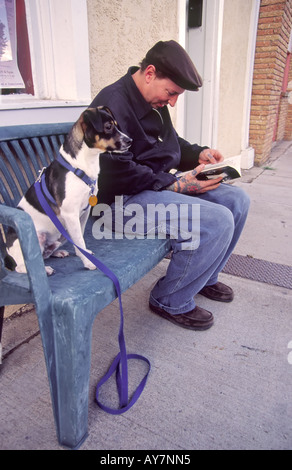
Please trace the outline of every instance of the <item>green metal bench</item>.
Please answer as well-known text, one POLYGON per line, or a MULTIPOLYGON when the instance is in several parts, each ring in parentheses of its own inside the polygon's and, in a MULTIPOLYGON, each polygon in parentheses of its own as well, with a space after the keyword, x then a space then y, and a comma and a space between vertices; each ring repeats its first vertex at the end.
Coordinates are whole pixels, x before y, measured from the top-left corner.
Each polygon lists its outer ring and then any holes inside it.
MULTIPOLYGON (((91 331, 95 315, 116 298, 116 290, 111 280, 98 270, 90 271, 85 269, 71 246, 66 247, 71 254, 68 258, 50 258, 49 263, 55 270, 55 274, 47 277, 32 219, 28 214, 15 208, 21 197, 36 179, 41 168, 48 165, 55 157, 72 123, 31 125, 0 127, 0 223, 2 227, 0 235, 0 341, 4 310, 4 306, 31 303, 35 304, 41 334, 49 381, 58 440, 63 445, 70 448, 78 448, 88 434, 88 398, 91 354, 91 331), (20 274, 10 270, 5 265, 5 232, 9 226, 15 228, 20 241, 28 274, 20 274)), ((129 239, 96 240, 92 235, 93 216, 88 222, 85 232, 86 246, 106 265, 113 271, 119 280, 123 292, 140 279, 158 263, 170 249, 169 240, 129 239)))

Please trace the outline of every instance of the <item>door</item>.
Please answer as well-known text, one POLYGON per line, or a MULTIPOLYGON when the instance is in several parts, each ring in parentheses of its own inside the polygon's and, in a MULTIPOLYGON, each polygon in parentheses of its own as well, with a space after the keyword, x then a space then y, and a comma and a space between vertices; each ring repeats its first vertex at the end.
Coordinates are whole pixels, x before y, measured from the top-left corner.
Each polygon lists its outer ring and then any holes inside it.
MULTIPOLYGON (((217 136, 218 103, 219 95, 220 65, 223 15, 224 0, 202 0, 202 9, 201 26, 194 26, 187 28, 186 49, 194 63, 203 80, 203 87, 197 92, 193 92, 187 91, 185 101, 185 135, 187 140, 191 142, 216 148, 217 136)), ((193 3, 196 8, 199 0, 189 0, 188 14, 193 3)))

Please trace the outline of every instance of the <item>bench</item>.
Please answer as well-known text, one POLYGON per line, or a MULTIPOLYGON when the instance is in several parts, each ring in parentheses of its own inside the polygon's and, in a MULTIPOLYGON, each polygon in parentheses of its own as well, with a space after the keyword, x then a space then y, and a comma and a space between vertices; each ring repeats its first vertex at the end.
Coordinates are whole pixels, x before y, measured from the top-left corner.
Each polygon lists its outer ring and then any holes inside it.
MULTIPOLYGON (((78 448, 88 434, 88 402, 91 350, 91 333, 93 321, 97 314, 117 297, 113 282, 99 270, 91 271, 84 269, 81 260, 75 254, 72 246, 66 246, 71 255, 67 258, 51 258, 47 261, 55 270, 55 274, 48 277, 45 270, 45 263, 42 257, 33 223, 30 215, 15 208, 23 194, 36 179, 40 170, 48 165, 56 156, 65 136, 73 123, 12 126, 0 128, 0 304, 0 341, 4 310, 4 306, 31 303, 35 305, 41 335, 49 382, 57 435, 60 444, 70 448, 78 448), (20 241, 28 274, 20 274, 8 268, 6 262, 5 233, 9 225, 15 229, 20 241)), ((156 265, 170 250, 169 240, 153 239, 126 239, 96 240, 91 233, 95 217, 90 217, 85 230, 86 246, 106 265, 113 271, 119 280, 122 292, 126 290, 140 279, 156 265)))

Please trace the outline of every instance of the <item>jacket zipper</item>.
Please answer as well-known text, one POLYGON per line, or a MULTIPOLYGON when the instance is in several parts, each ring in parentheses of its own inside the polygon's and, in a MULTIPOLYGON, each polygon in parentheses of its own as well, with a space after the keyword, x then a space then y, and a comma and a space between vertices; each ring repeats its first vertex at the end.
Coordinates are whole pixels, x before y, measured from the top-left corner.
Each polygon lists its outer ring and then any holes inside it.
MULTIPOLYGON (((162 125, 164 125, 164 122, 162 117, 160 113, 157 109, 153 108, 152 108, 159 116, 161 120, 162 125)), ((158 136, 158 140, 159 142, 163 142, 163 140, 161 136, 158 136)))

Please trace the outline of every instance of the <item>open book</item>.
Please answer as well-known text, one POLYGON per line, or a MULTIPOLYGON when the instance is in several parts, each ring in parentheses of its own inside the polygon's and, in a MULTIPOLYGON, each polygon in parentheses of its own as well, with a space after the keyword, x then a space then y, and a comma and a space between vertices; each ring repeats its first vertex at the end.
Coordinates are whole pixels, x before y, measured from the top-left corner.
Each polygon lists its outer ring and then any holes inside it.
MULTIPOLYGON (((233 157, 235 158, 230 158, 223 161, 217 164, 210 164, 206 165, 204 169, 195 177, 200 180, 214 179, 219 177, 223 177, 222 182, 230 180, 241 177, 240 163, 238 157, 233 157)), ((188 173, 188 172, 178 173, 177 174, 178 177, 181 177, 188 173)))

